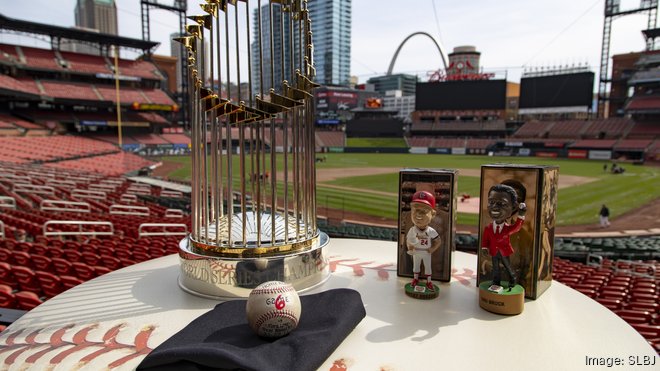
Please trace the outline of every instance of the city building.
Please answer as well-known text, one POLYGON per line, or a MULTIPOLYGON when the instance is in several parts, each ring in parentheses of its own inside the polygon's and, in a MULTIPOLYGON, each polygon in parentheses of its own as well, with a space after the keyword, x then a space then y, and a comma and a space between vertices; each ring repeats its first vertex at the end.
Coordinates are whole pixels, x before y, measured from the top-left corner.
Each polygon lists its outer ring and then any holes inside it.
POLYGON ((478 52, 474 46, 459 46, 454 48, 453 52, 448 55, 449 65, 447 68, 447 77, 458 76, 462 76, 462 79, 466 79, 465 76, 473 75, 479 73, 480 56, 480 52, 478 52))
POLYGON ((398 112, 394 116, 394 117, 401 120, 406 123, 411 123, 411 115, 415 108, 415 95, 404 95, 401 90, 391 90, 386 92, 384 97, 382 99, 383 107, 385 110, 398 112))
POLYGON ((299 37, 292 37, 291 32, 293 28, 293 34, 298 36, 299 32, 297 21, 292 26, 290 18, 277 16, 281 11, 281 5, 277 3, 271 3, 262 6, 260 12, 258 8, 253 11, 252 31, 253 41, 251 47, 251 64, 253 87, 254 92, 258 94, 262 92, 266 93, 273 87, 278 93, 282 88, 282 80, 294 81, 292 74, 296 69, 300 69, 299 37), (294 53, 293 57, 294 65, 291 64, 291 54, 282 52, 292 50, 294 53), (271 28, 271 5, 274 16, 271 28), (271 49, 271 38, 274 42, 271 49), (257 37, 261 31, 261 38, 257 37), (261 55, 258 50, 262 50, 261 55))
POLYGON ((325 85, 350 86, 351 28, 351 0, 309 0, 308 6, 312 23, 312 27, 314 47, 314 61, 316 69, 316 82, 325 85))
MULTIPOLYGON (((114 0, 77 0, 76 6, 74 10, 76 28, 84 29, 90 31, 95 31, 103 34, 118 35, 117 7, 114 0)), ((70 42, 72 43, 63 45, 62 50, 95 55, 101 55, 101 52, 96 45, 79 42, 70 42)))
POLYGON ((415 92, 415 87, 418 80, 416 76, 407 74, 391 74, 393 75, 388 75, 373 77, 367 80, 367 84, 373 85, 375 91, 385 96, 390 91, 400 91, 403 96, 414 96, 415 92))

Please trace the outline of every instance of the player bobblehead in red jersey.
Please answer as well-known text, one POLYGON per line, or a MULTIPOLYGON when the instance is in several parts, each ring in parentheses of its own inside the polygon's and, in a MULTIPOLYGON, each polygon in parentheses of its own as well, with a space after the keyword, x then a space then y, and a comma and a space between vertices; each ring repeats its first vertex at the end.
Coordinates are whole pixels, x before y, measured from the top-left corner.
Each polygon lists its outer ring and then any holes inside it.
POLYGON ((509 186, 501 184, 497 184, 490 188, 488 195, 488 199, 487 210, 492 222, 485 227, 482 237, 482 249, 487 250, 492 259, 493 271, 493 280, 492 284, 489 288, 490 291, 500 292, 502 288, 501 285, 501 267, 502 265, 509 275, 509 290, 516 285, 516 277, 515 273, 511 267, 510 258, 514 251, 510 241, 510 236, 521 230, 526 211, 526 205, 523 203, 518 204, 517 195, 515 189, 509 186), (506 223, 506 220, 515 214, 517 208, 518 219, 511 225, 506 223))

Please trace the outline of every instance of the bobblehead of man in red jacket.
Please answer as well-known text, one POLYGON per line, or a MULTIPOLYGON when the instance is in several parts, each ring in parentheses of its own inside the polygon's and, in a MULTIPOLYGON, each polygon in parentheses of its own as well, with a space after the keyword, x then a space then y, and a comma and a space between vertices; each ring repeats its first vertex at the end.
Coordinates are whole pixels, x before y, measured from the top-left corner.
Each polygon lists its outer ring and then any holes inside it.
POLYGON ((498 184, 490 188, 488 195, 488 202, 487 207, 488 213, 492 220, 484 229, 482 239, 482 249, 486 249, 492 258, 493 272, 493 280, 492 284, 489 288, 490 291, 500 292, 502 290, 501 283, 501 265, 505 268, 510 278, 509 283, 509 290, 516 285, 516 277, 514 271, 512 270, 509 257, 514 251, 510 241, 510 236, 521 230, 526 211, 526 205, 523 203, 518 204, 516 190, 508 185, 498 184), (512 216, 517 207, 518 211, 518 217, 514 224, 510 225, 505 221, 512 216))

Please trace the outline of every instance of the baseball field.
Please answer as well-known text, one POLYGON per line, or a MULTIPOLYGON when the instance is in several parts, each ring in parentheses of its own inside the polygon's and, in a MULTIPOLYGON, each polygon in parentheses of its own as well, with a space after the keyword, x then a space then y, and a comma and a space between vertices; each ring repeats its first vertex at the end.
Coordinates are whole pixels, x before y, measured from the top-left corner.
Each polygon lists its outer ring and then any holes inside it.
MULTIPOLYGON (((506 163, 544 165, 558 165, 560 169, 557 226, 594 225, 598 220, 597 214, 602 204, 606 204, 611 210, 613 221, 625 214, 633 214, 637 210, 660 200, 660 167, 618 163, 627 170, 622 174, 614 174, 603 170, 603 165, 611 162, 588 160, 447 155, 326 153, 316 155, 325 161, 317 163, 317 212, 321 215, 340 212, 344 216, 378 222, 389 223, 397 220, 398 171, 403 168, 447 168, 459 170, 457 195, 468 194, 473 198, 479 195, 480 177, 480 165, 485 164, 506 163)), ((162 157, 163 166, 156 171, 156 175, 182 180, 190 180, 190 158, 186 157, 162 157)), ((458 226, 477 226, 479 216, 472 211, 462 212, 459 206, 458 226)))

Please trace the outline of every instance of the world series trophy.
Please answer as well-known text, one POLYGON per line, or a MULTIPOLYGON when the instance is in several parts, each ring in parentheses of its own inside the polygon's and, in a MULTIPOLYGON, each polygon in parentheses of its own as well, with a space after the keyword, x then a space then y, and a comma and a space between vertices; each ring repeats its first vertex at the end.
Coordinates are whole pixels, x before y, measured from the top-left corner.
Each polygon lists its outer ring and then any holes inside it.
POLYGON ((191 233, 180 242, 180 287, 193 294, 214 298, 247 297, 252 289, 264 282, 276 280, 289 283, 299 292, 323 283, 329 276, 327 257, 328 236, 318 230, 316 215, 315 147, 313 89, 319 86, 312 81, 314 76, 311 22, 306 0, 272 0, 264 7, 259 0, 254 16, 257 32, 250 41, 251 20, 248 0, 207 0, 201 7, 206 15, 187 17, 196 23, 187 25, 187 36, 176 38, 187 50, 191 108, 192 155, 191 233), (205 87, 205 58, 209 60, 210 82, 218 81, 217 86, 205 87), (263 91, 268 82, 271 89, 263 91), (259 78, 253 76, 257 70, 259 78))

